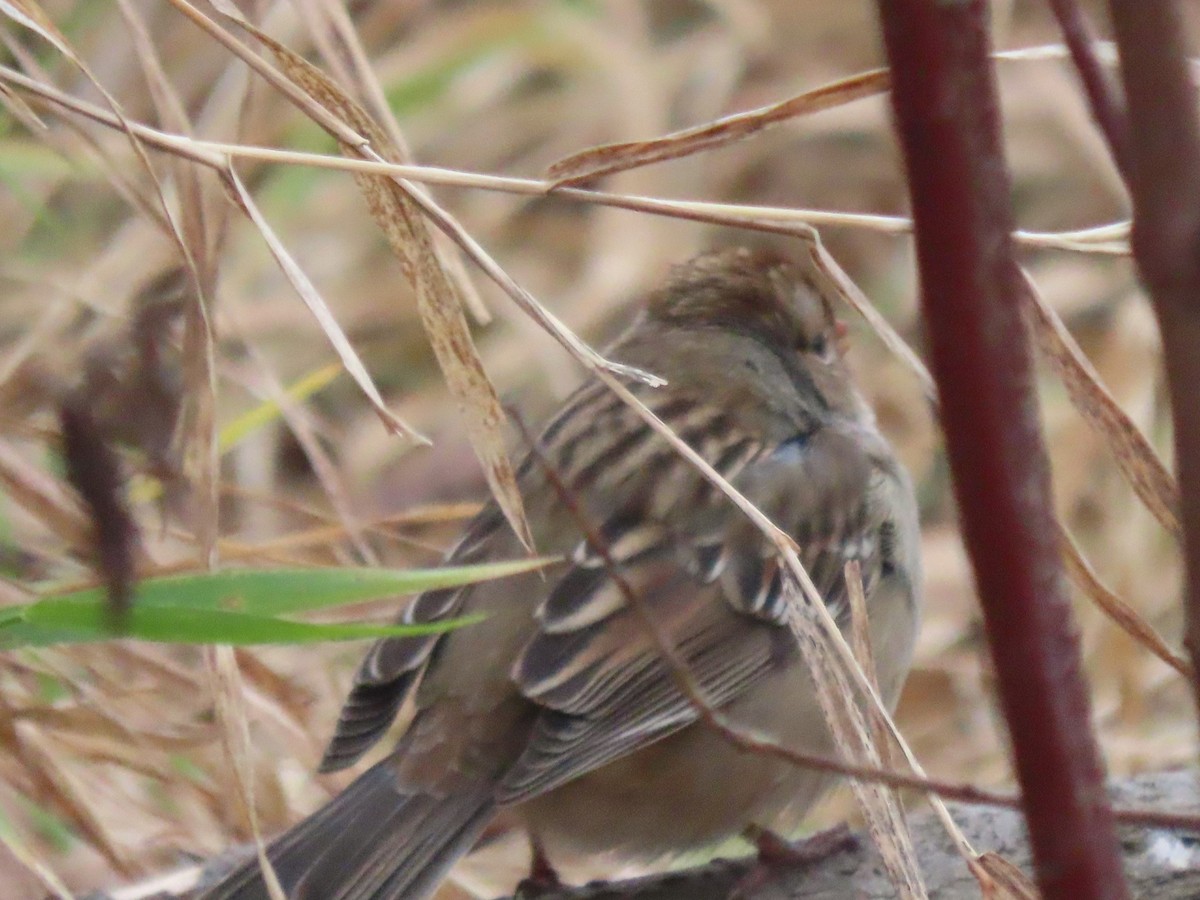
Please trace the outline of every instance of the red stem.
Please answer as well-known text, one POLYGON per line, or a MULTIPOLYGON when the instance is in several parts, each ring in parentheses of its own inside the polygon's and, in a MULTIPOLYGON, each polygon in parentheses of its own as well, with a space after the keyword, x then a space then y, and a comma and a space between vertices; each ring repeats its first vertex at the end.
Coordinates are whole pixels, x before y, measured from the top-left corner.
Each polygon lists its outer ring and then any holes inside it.
POLYGON ((984 1, 878 0, 892 73, 892 96, 912 200, 926 324, 965 542, 972 561, 1021 785, 1039 884, 1045 897, 1078 900, 1127 897, 1099 751, 1091 731, 1089 702, 1057 547, 1048 468, 1039 425, 1030 354, 1019 312, 1020 285, 1011 246, 1010 183, 1003 152, 984 1))
MULTIPOLYGON (((1197 92, 1190 75, 1178 6, 1166 0, 1111 0, 1110 7, 1118 45, 1130 123, 1130 189, 1134 204, 1133 247, 1135 258, 1159 319, 1174 424, 1176 464, 1180 489, 1186 572, 1186 643, 1196 672, 1200 675, 1200 123, 1196 116, 1197 92)), ((1200 702, 1200 682, 1194 688, 1200 702)))
POLYGON ((1116 92, 1116 87, 1095 52, 1095 34, 1076 0, 1049 0, 1075 67, 1080 77, 1093 118, 1104 137, 1117 168, 1125 179, 1129 179, 1129 125, 1125 110, 1116 92))

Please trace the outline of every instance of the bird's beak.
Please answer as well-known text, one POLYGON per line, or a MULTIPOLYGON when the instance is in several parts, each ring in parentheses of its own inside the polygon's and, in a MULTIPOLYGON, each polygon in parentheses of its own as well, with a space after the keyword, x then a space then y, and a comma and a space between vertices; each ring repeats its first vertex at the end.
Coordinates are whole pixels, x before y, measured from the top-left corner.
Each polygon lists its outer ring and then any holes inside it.
POLYGON ((847 354, 850 346, 848 325, 842 319, 835 319, 834 324, 834 341, 839 352, 843 357, 847 354))

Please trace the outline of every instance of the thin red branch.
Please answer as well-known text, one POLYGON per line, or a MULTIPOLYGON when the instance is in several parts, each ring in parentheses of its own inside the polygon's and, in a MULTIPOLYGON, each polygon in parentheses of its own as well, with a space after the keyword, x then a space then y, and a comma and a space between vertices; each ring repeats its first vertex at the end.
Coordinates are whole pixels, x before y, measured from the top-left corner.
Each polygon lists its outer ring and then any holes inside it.
POLYGON ((1129 125, 1125 110, 1114 83, 1095 52, 1096 38, 1090 23, 1078 5, 1077 0, 1049 0, 1075 67, 1080 77, 1092 116, 1105 139, 1117 168, 1125 179, 1129 179, 1129 125))
POLYGON ((1000 117, 988 43, 985 1, 934 3, 925 0, 879 0, 893 83, 893 101, 911 192, 926 322, 965 542, 973 564, 1021 787, 1040 888, 1046 898, 1119 898, 1127 896, 1099 752, 1090 728, 1089 702, 1058 553, 1048 470, 1032 383, 1032 362, 1019 312, 1020 284, 1011 242, 1010 182, 1002 149, 1000 117))
MULTIPOLYGON (((1111 0, 1110 7, 1119 51, 1130 122, 1130 189, 1134 204, 1133 251, 1143 280, 1151 295, 1160 327, 1174 423, 1176 465, 1180 491, 1186 568, 1185 641, 1196 672, 1200 672, 1200 386, 1200 124, 1196 115, 1197 91, 1190 78, 1181 18, 1177 5, 1167 0, 1139 0, 1135 3, 1111 0)), ((1195 684, 1196 695, 1200 703, 1200 683, 1195 684)))

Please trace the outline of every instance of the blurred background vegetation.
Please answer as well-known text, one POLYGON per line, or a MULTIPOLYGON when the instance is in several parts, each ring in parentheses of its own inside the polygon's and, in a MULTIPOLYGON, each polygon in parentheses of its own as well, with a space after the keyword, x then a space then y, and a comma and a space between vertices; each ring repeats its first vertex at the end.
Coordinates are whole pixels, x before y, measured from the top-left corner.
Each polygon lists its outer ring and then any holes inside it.
MULTIPOLYGON (((219 285, 214 298, 216 422, 224 437, 220 469, 220 558, 235 565, 433 564, 487 489, 417 318, 413 293, 351 179, 343 173, 245 161, 237 166, 267 219, 326 299, 393 410, 435 442, 422 449, 386 433, 247 219, 231 213, 219 254, 219 285), (285 417, 269 402, 295 385, 285 417)), ((187 461, 178 451, 176 418, 189 407, 176 247, 129 197, 151 187, 124 135, 38 108, 49 128, 31 132, 7 106, 0 119, 0 604, 26 602, 47 586, 87 582, 92 576, 63 474, 55 408, 67 393, 82 392, 122 446, 148 567, 200 566, 187 461)), ((772 102, 883 64, 873 4, 864 0, 542 0, 538 2, 359 1, 348 9, 415 159, 422 164, 537 179, 554 160, 594 144, 650 137, 772 102)), ((38 859, 77 891, 134 879, 247 838, 199 650, 116 642, 0 655, 0 884, 19 885, 17 897, 42 895, 26 863, 38 859)), ((853 365, 918 485, 925 523, 927 619, 898 720, 931 775, 995 786, 1012 783, 969 574, 959 543, 940 438, 916 381, 850 311, 853 365)), ((589 341, 601 345, 629 320, 639 294, 694 251, 733 241, 795 241, 568 200, 444 186, 431 191, 516 280, 589 341)), ((789 122, 729 147, 604 178, 597 186, 627 194, 904 216, 907 202, 885 96, 873 97, 789 122)), ((133 30, 120 7, 135 9, 199 137, 336 153, 335 143, 271 89, 255 80, 243 102, 244 66, 162 0, 104 3, 49 0, 42 7, 133 121, 159 124, 133 30)), ((1088 117, 1068 62, 1053 54, 998 63, 1018 223, 1029 232, 1073 231, 1127 219, 1127 198, 1088 117)), ((1040 383, 1058 510, 1105 582, 1177 642, 1176 546, 1138 502, 1049 371, 1040 383)), ((312 775, 361 648, 345 644, 240 650, 258 814, 268 833, 301 817, 346 780, 312 775)), ((1154 321, 1121 239, 1068 248, 1024 247, 1020 256, 1118 400, 1162 453, 1169 453, 1169 427, 1154 321)), ((1192 759, 1194 727, 1185 683, 1082 600, 1077 606, 1098 729, 1112 774, 1172 767, 1192 759)), ((580 380, 580 369, 561 349, 477 273, 472 277, 493 320, 473 330, 500 396, 536 422, 580 380)), ((911 241, 908 236, 837 221, 821 229, 827 247, 902 335, 921 348, 911 241)), ((5 21, 3 61, 95 103, 100 95, 56 49, 5 21)), ((999 0, 993 4, 998 49, 1042 47, 1059 39, 1041 0, 999 0)), ((318 0, 242 5, 273 36, 320 63, 310 24, 318 0)), ((504 887, 526 861, 519 842, 501 842, 468 868, 504 887)), ((821 812, 824 823, 853 812, 840 794, 821 812)), ((158 174, 170 185, 173 161, 153 155, 158 174)), ((1200 9, 1188 7, 1192 37, 1200 36, 1200 9)), ((213 197, 224 203, 211 172, 201 175, 213 197)), ((394 602, 359 611, 385 618, 394 602)))

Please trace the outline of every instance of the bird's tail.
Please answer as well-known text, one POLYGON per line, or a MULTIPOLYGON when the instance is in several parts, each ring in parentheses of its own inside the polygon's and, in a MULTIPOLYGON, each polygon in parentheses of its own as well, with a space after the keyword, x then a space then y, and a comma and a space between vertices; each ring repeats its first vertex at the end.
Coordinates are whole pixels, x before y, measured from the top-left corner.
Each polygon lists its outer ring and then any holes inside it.
MULTIPOLYGON (((492 817, 494 806, 492 785, 481 785, 477 790, 442 796, 402 792, 386 760, 371 768, 328 804, 271 843, 266 850, 288 900, 419 900, 430 895, 457 859, 469 851, 492 817)), ((271 900, 255 856, 200 896, 204 900, 271 900)))

